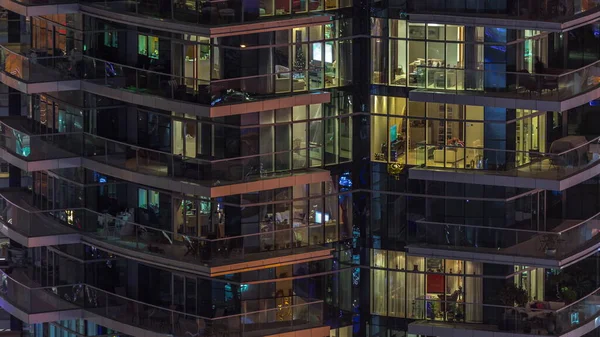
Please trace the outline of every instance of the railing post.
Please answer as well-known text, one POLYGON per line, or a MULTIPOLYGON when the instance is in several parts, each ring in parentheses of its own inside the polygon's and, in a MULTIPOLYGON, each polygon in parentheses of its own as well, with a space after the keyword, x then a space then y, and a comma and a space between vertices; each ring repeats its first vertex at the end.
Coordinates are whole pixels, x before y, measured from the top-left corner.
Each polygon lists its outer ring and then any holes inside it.
POLYGON ((175 315, 173 311, 170 311, 170 319, 171 333, 174 334, 175 330, 175 315))
POLYGON ((172 154, 170 157, 171 170, 169 171, 171 171, 170 175, 173 177, 176 177, 175 172, 175 158, 172 154))
MULTIPOLYGON (((105 82, 105 83, 103 84, 108 85, 108 75, 106 71, 106 63, 103 63, 104 67, 103 71, 103 75, 105 82)), ((97 60, 93 60, 95 70, 94 68, 95 73, 94 78, 97 76, 97 72, 98 70, 96 68, 98 64, 96 61, 97 60)))

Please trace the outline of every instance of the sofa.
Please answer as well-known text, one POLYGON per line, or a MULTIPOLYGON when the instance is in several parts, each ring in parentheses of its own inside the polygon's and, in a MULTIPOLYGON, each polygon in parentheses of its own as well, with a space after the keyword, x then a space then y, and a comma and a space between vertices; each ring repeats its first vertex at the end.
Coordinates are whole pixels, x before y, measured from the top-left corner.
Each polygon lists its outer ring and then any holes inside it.
POLYGON ((523 308, 518 308, 517 312, 518 311, 522 312, 526 314, 528 319, 531 319, 535 317, 543 317, 551 311, 555 311, 565 306, 567 304, 564 302, 542 301, 534 301, 529 303, 523 308))
POLYGON ((275 80, 275 92, 278 93, 295 91, 301 91, 306 90, 306 84, 304 79, 291 79, 292 75, 289 68, 279 65, 275 65, 275 73, 277 74, 275 80))

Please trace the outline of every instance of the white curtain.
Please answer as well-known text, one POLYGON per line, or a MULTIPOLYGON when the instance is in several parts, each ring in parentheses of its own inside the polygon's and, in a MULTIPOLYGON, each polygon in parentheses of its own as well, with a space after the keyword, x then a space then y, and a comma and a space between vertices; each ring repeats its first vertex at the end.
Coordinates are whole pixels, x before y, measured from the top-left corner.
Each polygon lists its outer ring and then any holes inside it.
POLYGON ((425 315, 425 274, 422 273, 425 271, 425 259, 421 257, 407 256, 407 271, 414 271, 412 272, 407 272, 406 302, 407 304, 407 318, 423 319, 425 315))
POLYGON ((406 302, 405 298, 406 280, 406 273, 392 270, 389 270, 389 311, 388 315, 395 317, 406 317, 406 302))
POLYGON ((472 262, 466 262, 465 273, 466 277, 465 284, 465 303, 473 303, 465 305, 465 318, 466 322, 483 322, 483 295, 482 278, 478 276, 482 274, 482 263, 472 262))

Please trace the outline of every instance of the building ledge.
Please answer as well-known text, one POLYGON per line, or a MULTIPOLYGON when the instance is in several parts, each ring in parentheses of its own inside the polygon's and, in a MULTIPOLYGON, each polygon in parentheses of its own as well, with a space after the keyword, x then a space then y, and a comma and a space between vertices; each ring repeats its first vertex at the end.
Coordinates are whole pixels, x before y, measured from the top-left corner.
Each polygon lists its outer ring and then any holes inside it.
POLYGON ((410 14, 409 17, 411 22, 424 22, 429 23, 433 22, 443 24, 504 27, 506 28, 519 30, 528 29, 548 31, 561 31, 570 29, 596 21, 600 16, 600 9, 596 8, 570 17, 562 21, 550 21, 526 19, 519 19, 506 15, 504 16, 480 14, 467 15, 463 14, 446 14, 438 12, 428 12, 424 11, 410 14))
POLYGON ((245 261, 240 261, 235 259, 215 261, 215 265, 202 264, 199 260, 198 263, 190 262, 184 257, 180 259, 176 259, 165 257, 140 250, 131 249, 114 243, 109 240, 103 240, 96 238, 91 235, 82 236, 82 241, 106 251, 112 252, 117 255, 135 259, 150 264, 164 267, 167 266, 172 269, 196 273, 214 277, 228 274, 244 272, 255 270, 264 269, 287 265, 328 259, 332 258, 332 249, 324 246, 316 247, 307 247, 307 249, 298 249, 298 252, 290 252, 283 250, 277 252, 277 256, 269 257, 268 254, 249 254, 245 257, 245 261))
POLYGON ((0 148, 0 158, 10 164, 15 166, 24 171, 29 172, 52 170, 63 168, 74 168, 81 167, 81 157, 73 157, 71 156, 63 158, 51 159, 41 159, 37 160, 33 159, 28 160, 11 152, 4 148, 0 148))
MULTIPOLYGON (((330 326, 320 326, 318 327, 310 328, 275 334, 269 335, 264 335, 264 337, 325 337, 330 336, 330 330, 331 330, 330 326)), ((271 333, 268 331, 264 331, 265 334, 271 333)))
POLYGON ((486 92, 445 90, 437 89, 416 89, 409 92, 409 100, 414 101, 425 102, 482 106, 515 109, 529 109, 541 111, 555 111, 560 112, 575 108, 600 98, 600 87, 596 86, 595 88, 583 92, 560 100, 556 95, 551 93, 542 95, 534 94, 531 95, 525 94, 486 92))
POLYGON ((33 237, 20 233, 16 230, 8 226, 4 223, 0 221, 0 232, 12 240, 28 248, 52 246, 57 245, 81 243, 81 235, 76 233, 70 234, 59 234, 43 236, 37 236, 33 237))
POLYGON ((330 93, 322 91, 314 92, 307 92, 290 95, 283 94, 278 97, 267 98, 249 102, 242 103, 226 104, 214 106, 200 104, 165 98, 159 96, 136 93, 134 92, 115 88, 88 81, 82 81, 81 87, 84 91, 129 103, 170 111, 174 111, 202 117, 219 117, 230 116, 291 107, 296 106, 325 103, 329 103, 331 98, 330 93))
POLYGON ((54 218, 48 215, 49 211, 41 211, 28 204, 26 200, 22 198, 23 194, 21 190, 8 189, 0 191, 0 199, 6 207, 2 215, 0 215, 0 233, 1 233, 20 244, 29 248, 67 244, 81 243, 81 235, 73 229, 61 224, 54 218))
MULTIPOLYGON (((502 337, 531 337, 533 333, 502 331, 495 325, 444 322, 436 321, 418 321, 408 324, 408 333, 418 335, 442 337, 471 336, 502 337)), ((562 337, 567 337, 584 336, 600 326, 600 321, 598 311, 596 314, 585 323, 574 329, 563 333, 545 334, 536 334, 534 335, 562 337)))
POLYGON ((8 10, 26 17, 37 16, 51 15, 58 14, 66 14, 75 13, 79 12, 79 3, 71 3, 39 4, 28 4, 23 2, 19 2, 10 0, 0 0, 0 6, 8 10))
POLYGON ((334 16, 330 14, 319 12, 298 17, 284 16, 243 23, 220 24, 213 26, 190 22, 185 22, 159 18, 133 13, 128 13, 117 8, 112 8, 103 7, 98 4, 90 5, 86 4, 79 7, 82 13, 112 21, 154 29, 159 28, 163 30, 167 30, 209 37, 220 37, 234 35, 260 33, 260 32, 269 31, 290 29, 294 27, 303 27, 326 24, 332 20, 334 16))
POLYGON ((317 169, 308 169, 298 172, 281 174, 281 176, 271 176, 240 182, 217 185, 209 181, 188 181, 167 177, 162 177, 141 173, 110 165, 88 158, 82 158, 82 166, 88 169, 117 178, 140 184, 165 190, 175 191, 184 194, 190 194, 209 197, 213 198, 218 197, 248 193, 279 188, 296 186, 328 181, 331 179, 329 170, 317 169))
POLYGON ((460 249, 460 248, 421 244, 407 245, 407 250, 409 254, 423 257, 440 258, 460 259, 472 261, 496 264, 513 265, 525 265, 540 268, 561 269, 584 259, 596 253, 600 247, 600 239, 596 239, 592 244, 587 245, 580 250, 567 257, 561 258, 542 257, 522 256, 500 252, 496 252, 492 249, 487 250, 481 249, 460 249))
POLYGON ((26 94, 37 94, 49 92, 81 90, 81 80, 60 80, 40 82, 28 82, 17 78, 10 75, 5 72, 0 72, 0 82, 16 90, 26 94))
POLYGON ((197 336, 204 330, 200 324, 224 336, 238 334, 242 330, 244 336, 260 336, 297 330, 309 331, 310 328, 321 328, 317 330, 323 332, 323 302, 297 296, 289 305, 290 311, 305 312, 304 316, 293 314, 288 314, 274 321, 271 314, 282 311, 282 306, 273 306, 262 310, 245 312, 241 314, 223 315, 208 318, 145 303, 85 284, 72 284, 61 286, 37 287, 37 283, 16 269, 9 275, 2 272, 4 288, 0 295, 0 306, 8 312, 22 321, 30 324, 50 322, 72 319, 84 319, 93 321, 100 325, 131 336, 183 336, 188 335, 197 336), (149 320, 143 318, 148 318, 146 308, 155 315, 149 320), (177 317, 177 325, 170 326, 174 321, 173 316, 177 317), (243 316, 252 316, 251 320, 244 320, 243 316), (154 317, 164 324, 153 322, 154 317), (145 310, 131 310, 138 307, 145 310))
POLYGON ((413 167, 408 170, 408 179, 441 181, 442 182, 455 182, 471 184, 522 188, 543 189, 555 191, 562 191, 571 187, 579 184, 600 174, 600 160, 596 160, 585 168, 572 172, 565 170, 554 179, 550 175, 543 172, 531 172, 530 174, 524 171, 516 173, 512 171, 501 172, 497 171, 470 169, 451 169, 427 167, 413 167))
POLYGON ((81 309, 76 309, 60 311, 49 312, 43 313, 28 313, 20 308, 12 304, 4 298, 0 296, 0 307, 13 316, 25 323, 30 324, 53 322, 64 320, 69 320, 73 319, 82 318, 83 314, 81 309))

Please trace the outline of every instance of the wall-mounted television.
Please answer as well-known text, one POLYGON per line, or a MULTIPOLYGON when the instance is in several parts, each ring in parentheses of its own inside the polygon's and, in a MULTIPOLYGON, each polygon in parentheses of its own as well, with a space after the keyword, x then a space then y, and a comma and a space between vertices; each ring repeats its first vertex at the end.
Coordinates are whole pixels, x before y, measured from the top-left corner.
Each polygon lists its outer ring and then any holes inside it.
POLYGON ((320 43, 315 43, 313 44, 312 45, 312 59, 316 61, 322 61, 322 44, 320 43))
POLYGON ((394 125, 390 127, 390 142, 395 142, 393 141, 397 140, 398 135, 397 134, 397 125, 394 125))

